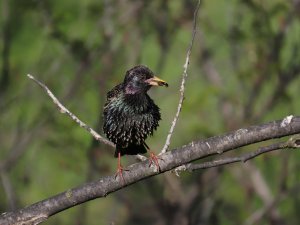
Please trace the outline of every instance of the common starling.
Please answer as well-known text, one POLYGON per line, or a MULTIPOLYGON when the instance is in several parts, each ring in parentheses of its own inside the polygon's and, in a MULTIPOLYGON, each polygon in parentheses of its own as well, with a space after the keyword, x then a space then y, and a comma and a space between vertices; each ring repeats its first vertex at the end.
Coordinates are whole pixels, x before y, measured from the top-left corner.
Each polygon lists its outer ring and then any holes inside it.
MULTIPOLYGON (((141 153, 146 153, 149 148, 145 142, 145 140, 148 136, 153 134, 153 131, 157 129, 158 123, 161 119, 160 110, 159 108, 148 95, 147 92, 152 86, 169 86, 166 82, 155 76, 151 70, 147 67, 142 65, 138 65, 127 71, 123 82, 114 87, 112 90, 107 93, 107 100, 105 104, 103 113, 104 119, 103 129, 108 139, 112 141, 116 146, 114 157, 118 157, 118 166, 117 175, 120 174, 123 180, 122 170, 123 171, 120 161, 120 157, 125 154, 130 155, 135 155, 141 153)), ((157 158, 154 153, 150 153, 150 160, 158 166, 157 158)))

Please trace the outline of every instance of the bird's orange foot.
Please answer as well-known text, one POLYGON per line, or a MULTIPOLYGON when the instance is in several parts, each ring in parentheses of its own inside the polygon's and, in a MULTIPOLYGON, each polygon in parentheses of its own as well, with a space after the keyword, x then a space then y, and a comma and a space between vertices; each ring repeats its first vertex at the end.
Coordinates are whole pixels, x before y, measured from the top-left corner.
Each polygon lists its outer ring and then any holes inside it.
POLYGON ((130 171, 126 169, 123 169, 123 166, 121 164, 121 154, 122 153, 118 152, 118 165, 117 170, 115 175, 115 179, 117 179, 118 175, 122 181, 123 186, 125 184, 125 180, 123 176, 123 171, 130 171))
POLYGON ((122 179, 122 184, 125 184, 125 180, 123 176, 123 171, 130 171, 126 169, 124 169, 122 165, 118 165, 118 167, 115 175, 115 179, 117 179, 117 177, 120 177, 121 181, 122 179))
POLYGON ((149 167, 153 164, 155 164, 157 168, 158 171, 161 171, 158 161, 158 160, 162 160, 161 158, 156 155, 152 152, 150 152, 150 156, 149 158, 150 164, 149 162, 149 167))

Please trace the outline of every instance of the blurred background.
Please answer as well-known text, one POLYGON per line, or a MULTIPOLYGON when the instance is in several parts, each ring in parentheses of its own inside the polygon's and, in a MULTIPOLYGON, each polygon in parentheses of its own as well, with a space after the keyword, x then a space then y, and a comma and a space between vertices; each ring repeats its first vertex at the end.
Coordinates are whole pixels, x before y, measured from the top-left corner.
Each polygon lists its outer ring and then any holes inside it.
MULTIPOLYGON (((102 134, 102 110, 107 91, 122 81, 126 70, 138 64, 145 64, 170 84, 169 88, 152 88, 150 95, 160 107, 163 119, 157 132, 147 142, 156 153, 161 150, 177 107, 181 76, 191 35, 193 16, 197 1, 163 0, 144 1, 128 0, 83 0, 79 1, 37 0, 1 0, 0 11, 0 179, 0 213, 23 207, 86 182, 115 173, 117 161, 113 156, 114 150, 93 140, 90 134, 59 112, 44 91, 26 76, 29 72, 49 87, 67 108, 92 127, 102 134)), ((172 141, 171 149, 196 140, 212 136, 250 125, 280 119, 291 114, 299 114, 300 56, 300 0, 203 0, 199 11, 197 34, 192 52, 184 104, 172 141)), ((183 172, 179 178, 171 172, 145 180, 103 198, 94 200, 55 215, 43 224, 71 225, 134 224, 176 225, 195 224, 237 225, 244 224, 300 224, 300 161, 300 153, 294 149, 266 154, 244 164, 237 164, 198 171, 193 173, 183 172)), ((236 155, 255 149, 260 145, 253 145, 218 157, 236 155)), ((135 162, 134 158, 127 156, 122 158, 124 166, 135 162)))

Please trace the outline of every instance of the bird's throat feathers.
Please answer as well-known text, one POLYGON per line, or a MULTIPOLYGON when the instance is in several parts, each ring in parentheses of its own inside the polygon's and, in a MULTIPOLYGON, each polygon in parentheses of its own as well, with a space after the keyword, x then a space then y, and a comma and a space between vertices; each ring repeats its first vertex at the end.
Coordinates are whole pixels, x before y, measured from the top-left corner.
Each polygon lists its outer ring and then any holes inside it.
POLYGON ((125 95, 138 95, 145 94, 150 88, 151 87, 147 87, 143 86, 143 87, 133 84, 135 83, 129 83, 131 84, 127 84, 124 88, 124 91, 125 95))

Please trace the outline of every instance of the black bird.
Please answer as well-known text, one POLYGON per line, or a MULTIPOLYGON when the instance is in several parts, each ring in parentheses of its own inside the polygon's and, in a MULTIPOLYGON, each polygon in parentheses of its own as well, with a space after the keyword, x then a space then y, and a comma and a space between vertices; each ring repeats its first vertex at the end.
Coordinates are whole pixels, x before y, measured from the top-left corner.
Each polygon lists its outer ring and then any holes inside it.
MULTIPOLYGON (((158 123, 161 119, 160 110, 159 108, 148 95, 147 92, 152 86, 164 86, 168 87, 167 83, 154 75, 152 71, 147 67, 142 65, 138 65, 127 71, 123 82, 114 87, 112 90, 107 93, 107 100, 105 104, 103 113, 104 119, 103 129, 108 139, 112 141, 116 146, 115 157, 118 157, 118 169, 116 175, 120 174, 123 180, 122 173, 123 169, 120 162, 120 157, 125 154, 130 155, 135 155, 141 153, 146 153, 149 148, 145 142, 145 140, 148 136, 153 134, 153 131, 157 129, 158 123)), ((150 156, 150 160, 159 168, 156 156, 151 151, 150 156)))

